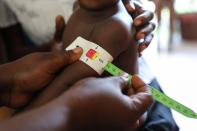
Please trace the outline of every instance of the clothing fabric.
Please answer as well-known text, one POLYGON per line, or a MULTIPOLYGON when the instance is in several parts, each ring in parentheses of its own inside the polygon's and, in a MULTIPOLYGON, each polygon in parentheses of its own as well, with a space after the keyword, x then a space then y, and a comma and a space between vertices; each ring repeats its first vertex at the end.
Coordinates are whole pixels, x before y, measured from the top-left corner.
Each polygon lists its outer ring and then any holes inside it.
POLYGON ((16 24, 17 22, 16 16, 14 14, 2 0, 0 0, 0 28, 4 27, 8 27, 8 26, 16 24))
POLYGON ((144 57, 143 56, 139 58, 138 59, 139 71, 139 75, 142 80, 146 83, 150 83, 155 77, 153 73, 146 62, 144 57))
MULTIPOLYGON (((165 106, 155 101, 154 102, 150 108, 149 107, 147 119, 144 125, 140 130, 141 131, 179 131, 179 127, 177 125, 173 117, 171 110, 165 106)), ((162 92, 163 92, 157 80, 155 79, 153 79, 149 85, 154 87, 162 92)))
POLYGON ((23 29, 26 34, 36 45, 40 45, 44 43, 46 43, 53 38, 53 36, 55 29, 55 19, 57 15, 63 15, 66 21, 70 16, 72 13, 72 9, 74 1, 75 0, 1 0, 0 3, 0 27, 5 27, 10 26, 17 23, 20 23, 23 29))

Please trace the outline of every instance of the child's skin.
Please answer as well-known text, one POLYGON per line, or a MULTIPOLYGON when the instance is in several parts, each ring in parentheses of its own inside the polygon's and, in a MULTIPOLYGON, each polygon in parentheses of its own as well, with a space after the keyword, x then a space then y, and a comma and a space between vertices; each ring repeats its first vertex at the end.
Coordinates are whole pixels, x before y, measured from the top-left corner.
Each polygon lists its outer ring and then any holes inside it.
MULTIPOLYGON (((137 63, 136 65, 137 57, 137 49, 136 45, 131 37, 132 27, 132 18, 130 17, 121 1, 117 0, 78 0, 81 7, 73 14, 68 22, 64 32, 63 37, 64 49, 75 40, 79 36, 80 36, 88 40, 98 44, 110 53, 114 58, 114 64, 118 66, 122 69, 131 74, 137 74, 137 63)), ((82 62, 78 61, 65 69, 60 74, 41 94, 30 106, 30 108, 41 105, 47 102, 63 93, 66 89, 79 80, 83 78, 96 76, 98 78, 98 74, 91 68, 82 62)))

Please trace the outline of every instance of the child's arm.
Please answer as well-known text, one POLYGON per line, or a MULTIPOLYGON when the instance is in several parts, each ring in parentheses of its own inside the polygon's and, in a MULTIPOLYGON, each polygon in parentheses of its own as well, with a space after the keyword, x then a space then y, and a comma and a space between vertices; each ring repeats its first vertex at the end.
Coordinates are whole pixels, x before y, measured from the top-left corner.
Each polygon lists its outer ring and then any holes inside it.
MULTIPOLYGON (((113 18, 113 20, 109 22, 109 24, 102 25, 102 28, 96 28, 93 34, 92 35, 91 41, 96 43, 98 44, 106 50, 115 58, 114 62, 119 63, 118 65, 122 66, 124 70, 128 71, 130 73, 135 73, 135 68, 136 58, 136 48, 133 46, 136 45, 129 42, 131 42, 130 33, 130 28, 132 27, 129 27, 122 23, 117 18, 113 18), (125 62, 123 59, 125 55, 125 62), (123 65, 120 64, 123 63, 123 65), (117 60, 115 59, 118 58, 117 60)), ((99 75, 90 67, 84 63, 80 61, 77 62, 65 68, 63 72, 48 86, 46 90, 44 90, 30 106, 30 108, 32 107, 39 106, 45 103, 58 96, 62 93, 77 81, 87 77, 94 77, 99 75)))

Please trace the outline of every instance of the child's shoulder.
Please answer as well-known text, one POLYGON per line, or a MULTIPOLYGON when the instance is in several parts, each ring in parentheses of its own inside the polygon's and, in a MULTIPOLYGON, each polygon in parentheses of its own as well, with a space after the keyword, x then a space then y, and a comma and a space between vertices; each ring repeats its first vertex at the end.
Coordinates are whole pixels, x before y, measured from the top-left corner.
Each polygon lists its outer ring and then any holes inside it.
POLYGON ((119 50, 123 50, 128 47, 129 42, 132 38, 132 22, 133 22, 131 17, 127 14, 121 13, 117 13, 111 17, 101 22, 96 24, 95 27, 94 32, 93 30, 91 39, 95 42, 99 43, 105 47, 105 50, 107 47, 105 46, 111 47, 115 47, 121 49, 119 50))

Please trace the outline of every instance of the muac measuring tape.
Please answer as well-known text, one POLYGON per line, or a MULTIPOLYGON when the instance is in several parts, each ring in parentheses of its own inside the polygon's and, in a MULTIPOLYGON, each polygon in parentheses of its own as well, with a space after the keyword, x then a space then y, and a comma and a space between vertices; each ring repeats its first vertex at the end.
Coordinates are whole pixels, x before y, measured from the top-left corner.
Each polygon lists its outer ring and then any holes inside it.
MULTIPOLYGON (((197 114, 193 111, 187 107, 180 103, 174 100, 161 92, 155 88, 150 86, 151 91, 152 95, 152 96, 154 99, 155 100, 168 107, 169 108, 171 108, 185 116, 191 118, 197 119, 197 114)), ((120 76, 120 74, 124 74, 125 72, 117 67, 111 63, 108 63, 104 68, 104 70, 110 73, 111 75, 116 76, 120 76)), ((131 78, 133 77, 130 74, 131 78)))
MULTIPOLYGON (((79 46, 83 48, 84 53, 82 55, 80 59, 82 61, 88 65, 93 69, 99 74, 101 75, 103 72, 103 71, 107 71, 109 73, 114 76, 120 76, 126 73, 127 74, 128 74, 111 63, 113 61, 113 57, 101 47, 98 45, 92 42, 88 41, 81 37, 78 37, 71 45, 66 48, 66 50, 69 50, 74 49, 74 48, 79 46)), ((197 114, 189 108, 178 102, 174 100, 168 96, 161 92, 155 88, 150 86, 150 88, 152 95, 153 99, 166 106, 169 108, 173 109, 183 115, 187 117, 197 119, 197 114)), ((133 76, 129 75, 130 79, 130 83, 133 76)))

